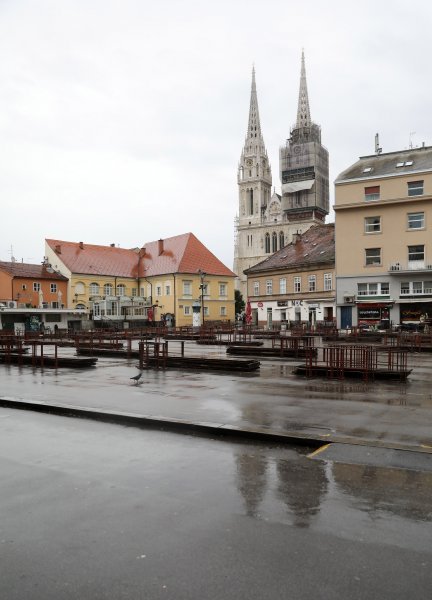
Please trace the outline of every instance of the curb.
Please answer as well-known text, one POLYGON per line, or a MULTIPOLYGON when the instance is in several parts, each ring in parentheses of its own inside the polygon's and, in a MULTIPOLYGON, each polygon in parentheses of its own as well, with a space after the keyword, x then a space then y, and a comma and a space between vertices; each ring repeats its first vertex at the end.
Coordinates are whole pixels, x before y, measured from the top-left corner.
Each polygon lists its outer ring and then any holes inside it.
POLYGON ((432 454, 432 447, 418 446, 374 440, 370 440, 326 434, 320 436, 304 433, 300 435, 293 432, 282 433, 247 427, 238 427, 224 423, 200 422, 194 422, 157 416, 139 415, 127 412, 106 410, 100 410, 63 404, 58 404, 29 400, 16 400, 5 398, 0 398, 0 407, 24 410, 75 418, 83 418, 91 420, 140 428, 199 435, 203 437, 210 437, 248 439, 256 442, 286 444, 307 447, 316 449, 328 444, 344 444, 382 448, 432 454))

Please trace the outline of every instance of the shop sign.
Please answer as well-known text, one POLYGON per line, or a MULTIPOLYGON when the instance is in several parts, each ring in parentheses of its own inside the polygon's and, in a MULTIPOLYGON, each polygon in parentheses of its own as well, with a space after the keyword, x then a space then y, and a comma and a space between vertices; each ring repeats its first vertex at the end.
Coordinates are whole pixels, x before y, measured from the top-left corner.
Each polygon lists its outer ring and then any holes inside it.
POLYGON ((261 301, 257 303, 257 306, 260 308, 264 307, 263 306, 263 301, 262 303, 261 301))
POLYGON ((277 301, 277 306, 280 307, 287 307, 288 305, 288 301, 277 301))

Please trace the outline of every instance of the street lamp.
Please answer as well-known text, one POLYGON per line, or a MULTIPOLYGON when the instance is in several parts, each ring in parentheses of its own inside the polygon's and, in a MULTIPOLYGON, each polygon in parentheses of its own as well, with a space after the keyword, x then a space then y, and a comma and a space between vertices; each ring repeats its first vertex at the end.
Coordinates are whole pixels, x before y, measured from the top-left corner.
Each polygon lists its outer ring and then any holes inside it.
POLYGON ((200 287, 200 292, 202 316, 202 325, 204 325, 204 287, 205 289, 204 279, 207 274, 206 272, 203 272, 200 268, 198 272, 199 273, 200 279, 200 284, 199 289, 200 287))

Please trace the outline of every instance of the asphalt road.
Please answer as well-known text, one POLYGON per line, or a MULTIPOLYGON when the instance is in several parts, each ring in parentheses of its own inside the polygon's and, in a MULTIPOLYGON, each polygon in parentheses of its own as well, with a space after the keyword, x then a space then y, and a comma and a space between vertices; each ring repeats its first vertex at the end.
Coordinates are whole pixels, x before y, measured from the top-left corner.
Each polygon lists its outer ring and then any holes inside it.
POLYGON ((7 600, 79 600, 125 599, 222 600, 329 599, 430 600, 432 587, 432 473, 419 466, 389 466, 388 457, 363 462, 347 450, 346 455, 320 453, 308 459, 308 450, 208 439, 2 408, 0 412, 0 565, 0 598, 7 600))

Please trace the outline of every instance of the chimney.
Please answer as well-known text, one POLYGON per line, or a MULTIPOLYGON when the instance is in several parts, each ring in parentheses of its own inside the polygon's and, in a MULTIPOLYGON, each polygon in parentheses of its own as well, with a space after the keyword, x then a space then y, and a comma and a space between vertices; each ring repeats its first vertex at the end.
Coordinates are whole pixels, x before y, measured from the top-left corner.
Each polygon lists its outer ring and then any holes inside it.
POLYGON ((139 257, 141 258, 145 256, 146 254, 146 248, 144 245, 139 251, 139 257))
POLYGON ((159 239, 158 242, 158 254, 159 256, 163 253, 164 249, 164 241, 163 239, 159 239))
POLYGON ((301 232, 300 234, 298 230, 296 233, 292 234, 292 244, 295 245, 300 241, 301 237, 301 232))
POLYGON ((58 243, 55 247, 55 251, 57 254, 61 254, 61 245, 59 244, 58 243))
POLYGON ((112 247, 115 247, 115 243, 111 243, 110 246, 110 247, 114 248, 112 247))
POLYGON ((80 249, 84 249, 84 246, 82 241, 79 242, 79 247, 80 249))

